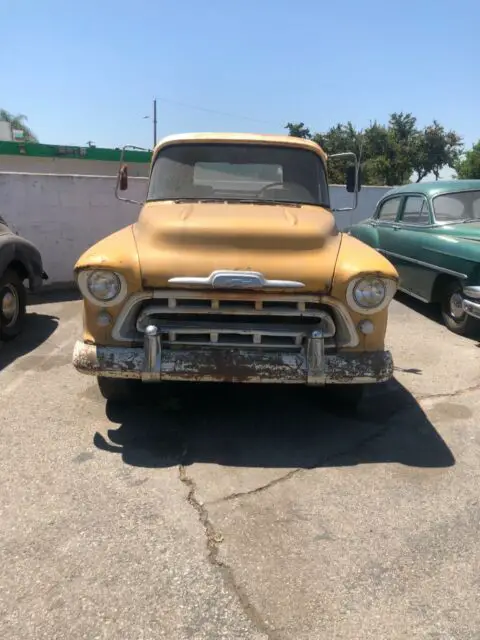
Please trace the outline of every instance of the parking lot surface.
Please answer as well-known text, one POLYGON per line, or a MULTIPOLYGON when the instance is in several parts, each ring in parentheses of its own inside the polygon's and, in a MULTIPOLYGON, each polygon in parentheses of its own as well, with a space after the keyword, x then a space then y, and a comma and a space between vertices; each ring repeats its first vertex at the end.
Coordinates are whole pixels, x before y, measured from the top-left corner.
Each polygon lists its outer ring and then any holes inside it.
POLYGON ((454 336, 417 305, 402 300, 392 303, 388 339, 396 364, 395 380, 370 391, 358 416, 325 409, 321 392, 300 388, 186 384, 148 387, 136 404, 124 407, 104 403, 93 378, 78 374, 71 366, 72 348, 81 328, 81 303, 75 300, 30 305, 26 332, 14 342, 0 346, 0 515, 0 637, 7 639, 207 639, 402 639, 480 639, 480 433, 477 420, 480 404, 480 353, 477 342, 454 336))

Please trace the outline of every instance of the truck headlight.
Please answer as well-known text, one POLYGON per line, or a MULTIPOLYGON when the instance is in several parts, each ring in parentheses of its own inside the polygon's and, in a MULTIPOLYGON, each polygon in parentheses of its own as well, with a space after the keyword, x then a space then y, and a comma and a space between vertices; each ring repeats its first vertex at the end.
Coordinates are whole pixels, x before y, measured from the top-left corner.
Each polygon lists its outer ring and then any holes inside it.
POLYGON ((396 291, 397 285, 395 281, 384 277, 373 276, 364 276, 355 279, 350 282, 347 288, 347 303, 354 311, 364 314, 369 314, 376 313, 384 309, 391 301, 396 291))
POLYGON ((127 287, 126 282, 123 276, 117 272, 105 269, 87 270, 80 272, 78 279, 78 285, 83 296, 95 304, 102 306, 110 306, 118 304, 125 298, 127 291, 127 287))
POLYGON ((109 271, 103 270, 101 271, 94 271, 89 274, 87 278, 87 286, 90 293, 97 299, 103 301, 109 301, 116 297, 119 293, 121 288, 120 280, 116 273, 109 271))

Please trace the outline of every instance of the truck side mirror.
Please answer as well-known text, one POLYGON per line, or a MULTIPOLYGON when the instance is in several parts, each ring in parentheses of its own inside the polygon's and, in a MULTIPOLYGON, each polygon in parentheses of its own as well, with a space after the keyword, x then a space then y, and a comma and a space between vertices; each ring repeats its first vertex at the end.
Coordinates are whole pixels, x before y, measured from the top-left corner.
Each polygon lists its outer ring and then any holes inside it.
MULTIPOLYGON (((355 166, 349 166, 346 170, 345 179, 347 192, 352 193, 355 191, 356 174, 356 170, 355 166)), ((359 178, 358 191, 360 191, 360 175, 359 178)))
POLYGON ((119 174, 119 190, 124 191, 128 189, 128 174, 127 165, 123 165, 120 169, 119 174))

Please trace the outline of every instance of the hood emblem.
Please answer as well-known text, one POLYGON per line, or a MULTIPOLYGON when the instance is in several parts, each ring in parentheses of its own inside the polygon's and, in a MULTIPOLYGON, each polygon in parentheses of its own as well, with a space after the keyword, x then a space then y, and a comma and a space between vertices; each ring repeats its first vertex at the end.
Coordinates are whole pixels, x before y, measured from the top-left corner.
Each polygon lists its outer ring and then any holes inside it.
POLYGON ((295 288, 302 288, 306 285, 300 282, 287 280, 268 280, 261 273, 252 271, 227 271, 219 270, 213 272, 207 277, 173 277, 168 280, 169 285, 188 286, 197 286, 210 287, 218 289, 253 289, 276 288, 282 289, 295 288))

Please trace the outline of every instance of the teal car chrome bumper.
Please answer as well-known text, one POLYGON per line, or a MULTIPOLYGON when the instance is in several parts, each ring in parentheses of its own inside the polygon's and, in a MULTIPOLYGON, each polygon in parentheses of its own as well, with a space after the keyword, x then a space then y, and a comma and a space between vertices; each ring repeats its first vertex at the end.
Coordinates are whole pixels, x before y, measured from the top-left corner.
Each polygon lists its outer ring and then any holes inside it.
POLYGON ((463 310, 469 315, 475 318, 480 320, 480 302, 474 302, 470 300, 465 300, 464 298, 463 303, 463 310))

